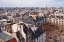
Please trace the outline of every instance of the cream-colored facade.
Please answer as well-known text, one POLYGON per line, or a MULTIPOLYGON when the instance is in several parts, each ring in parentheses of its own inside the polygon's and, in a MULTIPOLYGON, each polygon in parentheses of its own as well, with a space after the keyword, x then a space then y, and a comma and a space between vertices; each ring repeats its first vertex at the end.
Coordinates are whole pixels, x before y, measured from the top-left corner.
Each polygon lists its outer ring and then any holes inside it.
POLYGON ((64 26, 64 14, 60 13, 56 14, 57 13, 53 14, 51 17, 51 14, 49 20, 48 18, 49 23, 55 24, 59 26, 64 26))

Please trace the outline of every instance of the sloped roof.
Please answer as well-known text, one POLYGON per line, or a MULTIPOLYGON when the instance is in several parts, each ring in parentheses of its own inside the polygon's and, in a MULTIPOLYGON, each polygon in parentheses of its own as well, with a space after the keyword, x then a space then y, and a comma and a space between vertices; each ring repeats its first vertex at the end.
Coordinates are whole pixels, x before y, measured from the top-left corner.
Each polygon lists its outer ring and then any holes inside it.
POLYGON ((13 37, 9 35, 4 32, 0 32, 0 38, 4 40, 5 41, 7 41, 13 39, 13 37))

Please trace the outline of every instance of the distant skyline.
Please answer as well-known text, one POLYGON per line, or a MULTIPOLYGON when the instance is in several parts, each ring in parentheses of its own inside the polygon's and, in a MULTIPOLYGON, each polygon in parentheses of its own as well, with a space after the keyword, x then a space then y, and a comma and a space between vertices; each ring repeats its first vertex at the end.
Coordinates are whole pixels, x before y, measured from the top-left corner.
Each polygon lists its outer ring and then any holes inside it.
POLYGON ((0 0, 0 7, 46 7, 46 3, 47 5, 47 7, 64 7, 64 0, 0 0))

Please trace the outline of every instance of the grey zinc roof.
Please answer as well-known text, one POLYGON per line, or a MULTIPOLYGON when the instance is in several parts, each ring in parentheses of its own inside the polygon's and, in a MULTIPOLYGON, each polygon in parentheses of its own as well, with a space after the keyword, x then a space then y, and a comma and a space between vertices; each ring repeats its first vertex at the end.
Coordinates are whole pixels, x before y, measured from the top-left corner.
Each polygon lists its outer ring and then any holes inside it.
POLYGON ((0 27, 4 27, 4 24, 0 24, 0 27))
POLYGON ((9 35, 3 32, 0 32, 0 38, 4 40, 5 41, 7 41, 12 39, 14 38, 9 35))

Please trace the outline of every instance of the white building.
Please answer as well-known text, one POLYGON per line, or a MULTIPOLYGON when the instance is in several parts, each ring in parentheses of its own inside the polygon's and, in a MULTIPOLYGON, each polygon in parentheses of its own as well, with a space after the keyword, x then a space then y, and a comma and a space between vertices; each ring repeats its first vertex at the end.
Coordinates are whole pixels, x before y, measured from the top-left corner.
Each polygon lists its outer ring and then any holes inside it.
POLYGON ((49 22, 53 24, 57 24, 59 26, 63 26, 64 24, 64 14, 62 13, 57 13, 57 12, 54 14, 49 16, 51 17, 47 20, 51 20, 49 22))

